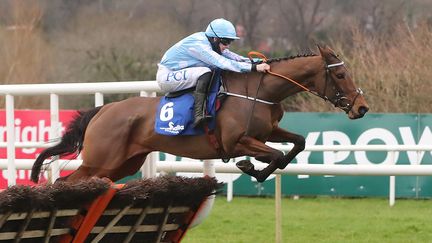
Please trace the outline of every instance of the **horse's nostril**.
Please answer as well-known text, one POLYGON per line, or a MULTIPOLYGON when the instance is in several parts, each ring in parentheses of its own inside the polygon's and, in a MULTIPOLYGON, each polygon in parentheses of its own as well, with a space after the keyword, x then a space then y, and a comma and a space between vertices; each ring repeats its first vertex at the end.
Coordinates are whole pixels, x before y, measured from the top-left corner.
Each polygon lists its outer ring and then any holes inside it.
POLYGON ((358 110, 359 114, 363 115, 367 113, 369 109, 368 107, 364 106, 360 106, 358 110))

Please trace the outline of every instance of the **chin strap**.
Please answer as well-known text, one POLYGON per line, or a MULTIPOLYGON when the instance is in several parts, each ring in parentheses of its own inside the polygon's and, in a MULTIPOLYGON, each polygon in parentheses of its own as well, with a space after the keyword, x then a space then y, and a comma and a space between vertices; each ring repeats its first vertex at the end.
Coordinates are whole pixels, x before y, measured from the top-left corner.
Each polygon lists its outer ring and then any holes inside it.
POLYGON ((207 36, 207 38, 211 45, 213 51, 214 51, 221 55, 221 51, 219 45, 219 41, 216 40, 215 42, 214 37, 211 37, 207 36))

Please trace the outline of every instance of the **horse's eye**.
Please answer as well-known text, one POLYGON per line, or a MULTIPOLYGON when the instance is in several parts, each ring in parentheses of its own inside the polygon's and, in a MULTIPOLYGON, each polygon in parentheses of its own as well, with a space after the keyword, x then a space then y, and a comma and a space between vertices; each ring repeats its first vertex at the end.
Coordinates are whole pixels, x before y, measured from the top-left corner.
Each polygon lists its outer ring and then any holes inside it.
POLYGON ((335 76, 339 79, 344 79, 345 78, 345 74, 338 74, 335 76))

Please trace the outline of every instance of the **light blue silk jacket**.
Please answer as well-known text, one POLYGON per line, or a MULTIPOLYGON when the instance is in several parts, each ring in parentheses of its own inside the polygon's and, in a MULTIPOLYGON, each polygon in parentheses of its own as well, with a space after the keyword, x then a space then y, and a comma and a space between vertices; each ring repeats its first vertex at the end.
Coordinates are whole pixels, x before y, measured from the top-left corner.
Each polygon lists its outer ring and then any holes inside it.
POLYGON ((181 40, 166 51, 166 52, 162 58, 160 64, 171 70, 175 71, 190 67, 207 67, 213 70, 218 68, 223 70, 227 70, 237 72, 251 72, 252 65, 248 58, 239 55, 227 49, 223 51, 221 55, 212 50, 211 44, 207 38, 204 32, 197 32, 181 40))

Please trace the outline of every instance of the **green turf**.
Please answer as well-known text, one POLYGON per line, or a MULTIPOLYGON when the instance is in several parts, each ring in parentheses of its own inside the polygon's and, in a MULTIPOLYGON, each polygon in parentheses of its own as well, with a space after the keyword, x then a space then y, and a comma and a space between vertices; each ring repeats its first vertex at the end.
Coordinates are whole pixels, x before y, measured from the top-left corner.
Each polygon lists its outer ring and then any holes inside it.
MULTIPOLYGON (((417 242, 432 242, 432 200, 396 200, 395 207, 389 207, 388 200, 384 198, 362 199, 346 199, 322 197, 323 198, 301 198, 297 200, 285 198, 282 202, 282 234, 283 242, 362 242, 417 242)), ((182 242, 188 243, 209 242, 275 242, 275 210, 273 198, 257 198, 235 197, 232 202, 227 202, 223 196, 218 196, 209 217, 200 225, 188 231, 182 242)))

